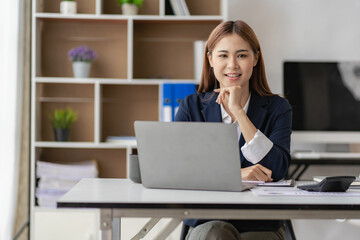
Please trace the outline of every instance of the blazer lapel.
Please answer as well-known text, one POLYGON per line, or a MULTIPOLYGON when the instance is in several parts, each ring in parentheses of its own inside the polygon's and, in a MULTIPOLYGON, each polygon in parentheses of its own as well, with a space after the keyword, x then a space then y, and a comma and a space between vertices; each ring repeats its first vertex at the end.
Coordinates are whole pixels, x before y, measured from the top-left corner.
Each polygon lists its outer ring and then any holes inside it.
POLYGON ((247 115, 251 121, 257 129, 261 129, 262 126, 267 114, 267 110, 264 107, 268 102, 267 98, 260 97, 259 95, 254 92, 252 92, 249 107, 247 113, 247 115))

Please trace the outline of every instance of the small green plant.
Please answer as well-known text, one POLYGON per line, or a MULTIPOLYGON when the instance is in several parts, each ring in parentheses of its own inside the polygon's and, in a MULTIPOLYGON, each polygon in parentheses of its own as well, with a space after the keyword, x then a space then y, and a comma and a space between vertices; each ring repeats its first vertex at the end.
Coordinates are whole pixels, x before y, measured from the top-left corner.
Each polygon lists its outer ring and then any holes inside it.
POLYGON ((55 129, 69 129, 73 123, 77 120, 77 112, 68 107, 65 109, 55 109, 53 113, 51 117, 50 115, 50 120, 52 124, 55 129))
POLYGON ((142 6, 143 0, 118 0, 119 5, 125 4, 125 3, 138 5, 140 7, 142 6))

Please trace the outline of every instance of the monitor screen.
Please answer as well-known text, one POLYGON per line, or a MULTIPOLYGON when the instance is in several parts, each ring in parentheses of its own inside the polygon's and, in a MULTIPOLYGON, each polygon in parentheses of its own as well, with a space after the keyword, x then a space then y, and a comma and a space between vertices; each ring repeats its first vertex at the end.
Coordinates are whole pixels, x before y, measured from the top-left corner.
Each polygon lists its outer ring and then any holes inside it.
POLYGON ((292 128, 296 131, 360 131, 360 62, 292 62, 284 62, 284 95, 289 101, 293 108, 293 119, 292 128))

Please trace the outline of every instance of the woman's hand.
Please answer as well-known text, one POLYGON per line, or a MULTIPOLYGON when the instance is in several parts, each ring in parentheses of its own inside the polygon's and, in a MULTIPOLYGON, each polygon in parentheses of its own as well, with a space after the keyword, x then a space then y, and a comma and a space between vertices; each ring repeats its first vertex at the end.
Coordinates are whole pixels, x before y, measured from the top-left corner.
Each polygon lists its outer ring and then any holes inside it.
POLYGON ((225 102, 229 109, 232 113, 243 109, 243 106, 241 105, 242 95, 242 91, 243 89, 239 86, 232 86, 230 87, 223 87, 219 89, 215 89, 214 91, 219 93, 218 97, 216 101, 219 104, 225 102))
POLYGON ((273 180, 271 177, 272 173, 273 172, 269 169, 259 164, 257 164, 252 166, 244 168, 241 169, 242 179, 245 180, 256 181, 260 181, 269 182, 273 180))

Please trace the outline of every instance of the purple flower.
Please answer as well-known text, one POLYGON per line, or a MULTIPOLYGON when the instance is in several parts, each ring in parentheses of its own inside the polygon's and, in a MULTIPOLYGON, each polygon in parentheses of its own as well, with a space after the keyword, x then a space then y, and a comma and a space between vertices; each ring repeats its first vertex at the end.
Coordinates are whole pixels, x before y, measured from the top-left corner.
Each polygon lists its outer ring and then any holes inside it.
POLYGON ((97 55, 96 55, 95 51, 89 48, 85 45, 84 45, 71 49, 68 53, 68 55, 71 61, 76 61, 91 62, 96 59, 97 55))

